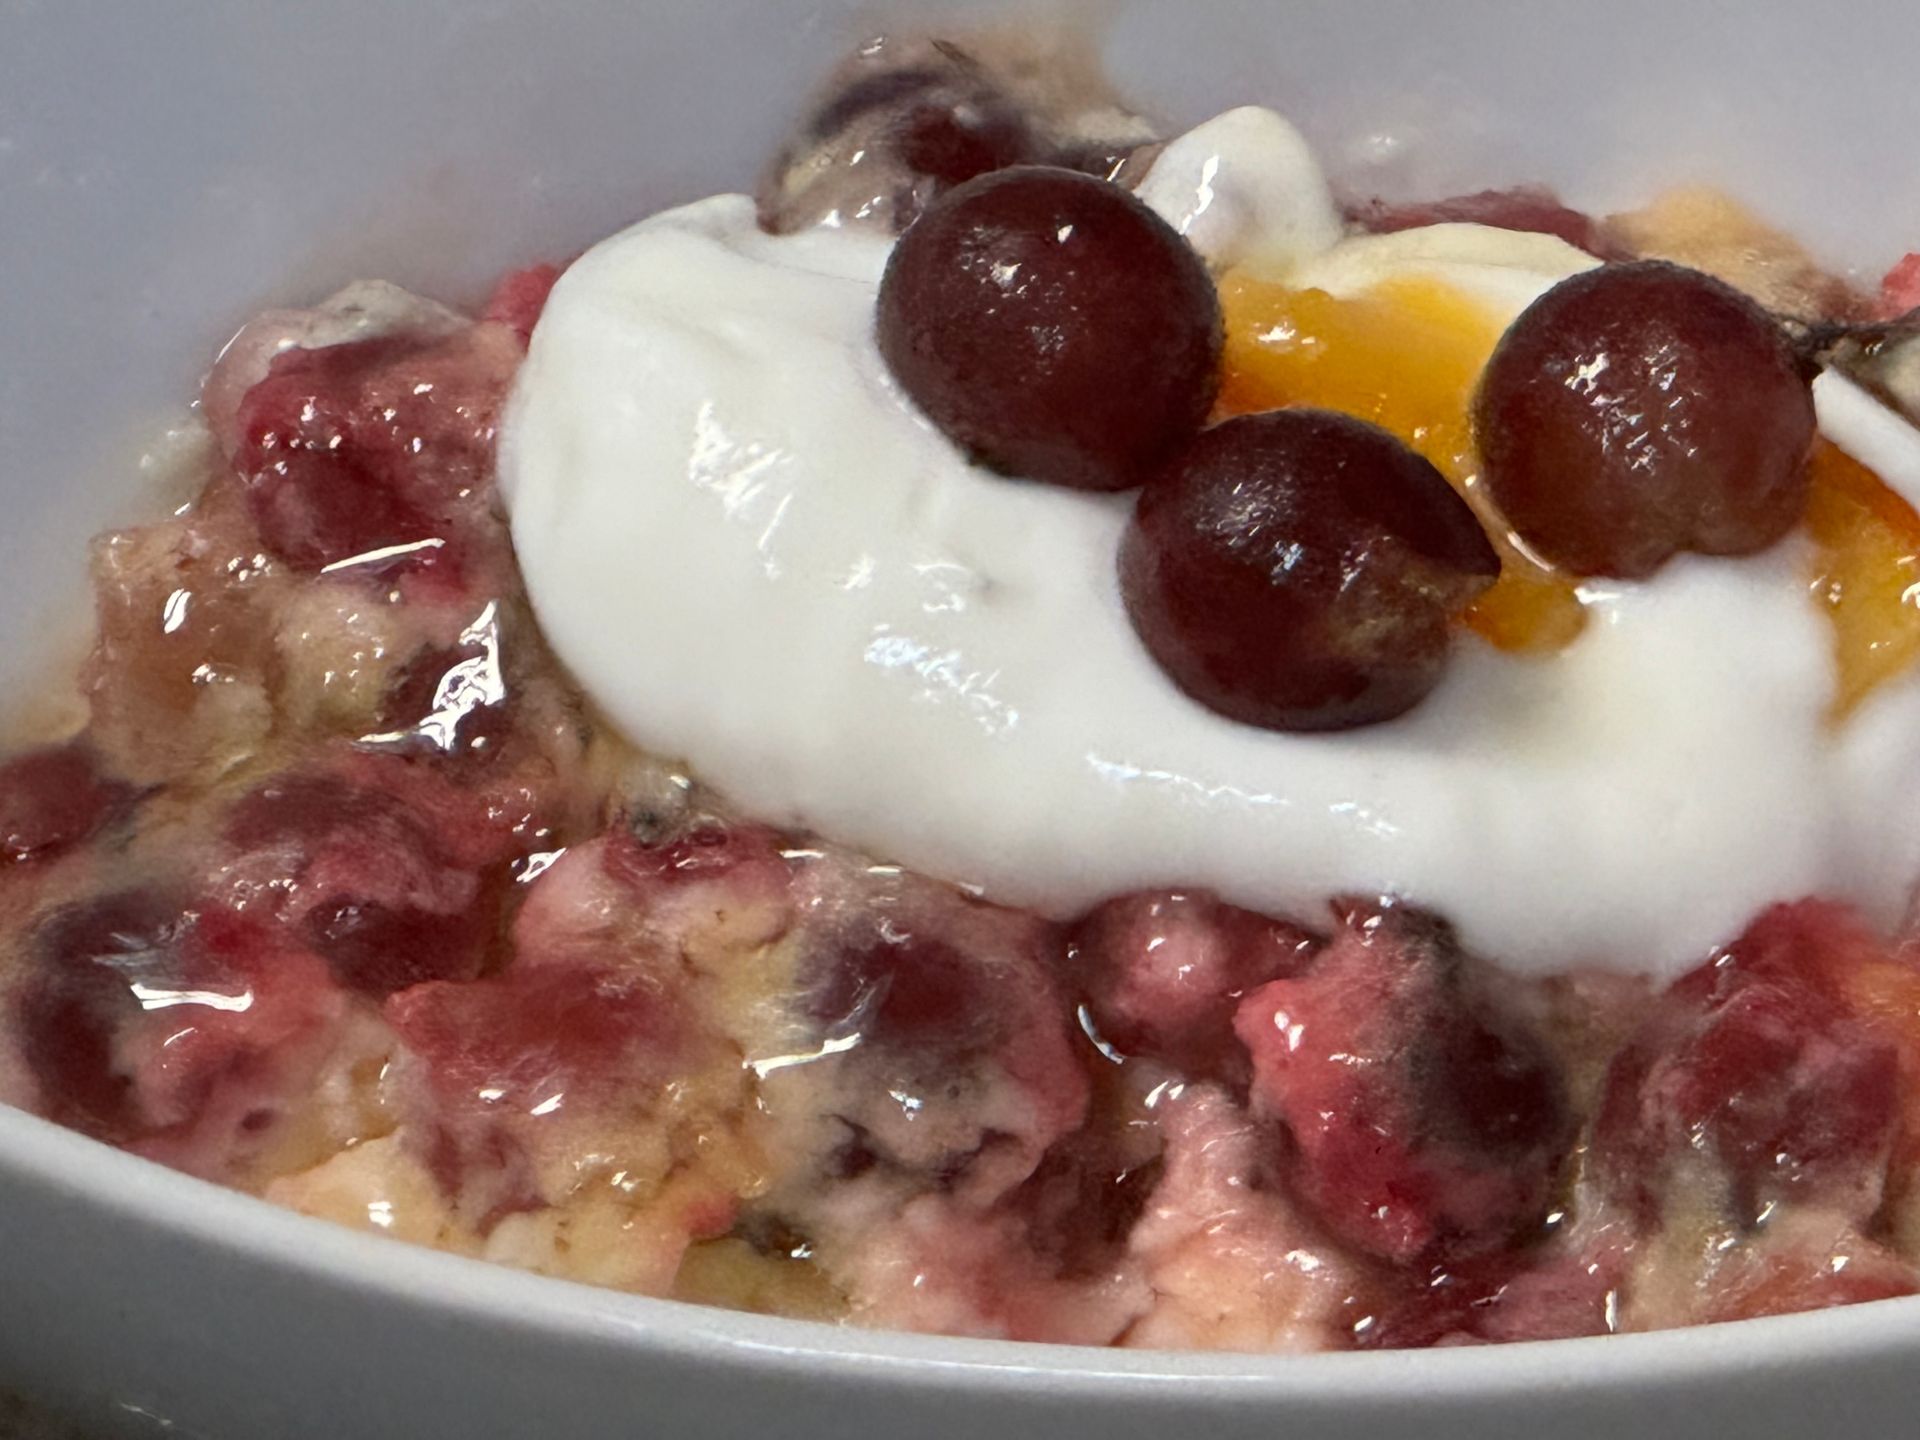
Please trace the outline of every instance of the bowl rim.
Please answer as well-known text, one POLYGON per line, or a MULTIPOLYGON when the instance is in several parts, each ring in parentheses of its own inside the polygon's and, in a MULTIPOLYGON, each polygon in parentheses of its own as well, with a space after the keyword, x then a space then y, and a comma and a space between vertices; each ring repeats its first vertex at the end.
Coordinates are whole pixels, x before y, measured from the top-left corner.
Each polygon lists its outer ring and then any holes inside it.
POLYGON ((293 1211, 129 1153, 0 1103, 0 1171, 170 1244, 207 1246, 317 1286, 360 1292, 368 1300, 609 1349, 705 1363, 720 1361, 822 1381, 925 1383, 930 1379, 1009 1394, 1041 1383, 1054 1395, 1097 1397, 1198 1381, 1242 1399, 1338 1399, 1378 1389, 1456 1400, 1547 1388, 1659 1390, 1772 1369, 1790 1360, 1797 1368, 1920 1353, 1920 1296, 1863 1302, 1810 1312, 1642 1333, 1432 1349, 1310 1353, 1138 1350, 920 1334, 767 1316, 608 1289, 400 1241, 293 1211))

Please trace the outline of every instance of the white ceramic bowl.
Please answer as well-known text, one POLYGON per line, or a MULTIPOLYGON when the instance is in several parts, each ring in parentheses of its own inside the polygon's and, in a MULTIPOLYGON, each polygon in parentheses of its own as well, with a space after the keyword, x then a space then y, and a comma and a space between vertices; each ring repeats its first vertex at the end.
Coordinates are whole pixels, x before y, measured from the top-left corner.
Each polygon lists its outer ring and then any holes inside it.
MULTIPOLYGON (((213 1440, 788 1435, 1323 1436, 1777 1436, 1910 1433, 1920 1406, 1920 1300, 1653 1336, 1423 1353, 1256 1358, 1087 1351, 863 1334, 650 1301, 534 1278, 331 1228, 155 1168, 14 1112, 0 1110, 0 1386, 41 1391, 135 1425, 213 1440)), ((808 84, 883 11, 856 4, 554 0, 12 1, 0 9, 0 488, 11 510, 0 548, 11 597, 0 617, 0 661, 19 686, 51 634, 73 629, 83 537, 112 515, 139 511, 140 444, 177 417, 206 358, 248 311, 371 273, 463 301, 512 261, 566 253, 654 206, 748 183, 808 84)), ((1920 238, 1909 145, 1919 130, 1920 9, 1900 0, 1845 4, 1371 0, 1172 0, 1107 6, 1114 66, 1135 92, 1179 122, 1249 99, 1289 109, 1360 188, 1428 194, 1531 179, 1555 181, 1577 203, 1605 207, 1682 178, 1718 179, 1813 241, 1831 260, 1874 272, 1920 238)))

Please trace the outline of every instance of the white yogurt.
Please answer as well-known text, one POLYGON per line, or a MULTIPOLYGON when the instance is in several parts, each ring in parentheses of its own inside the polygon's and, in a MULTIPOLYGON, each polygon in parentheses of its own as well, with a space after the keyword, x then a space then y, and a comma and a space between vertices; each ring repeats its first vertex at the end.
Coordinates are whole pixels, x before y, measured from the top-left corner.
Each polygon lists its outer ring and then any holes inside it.
POLYGON ((1857 383, 1836 371, 1826 371, 1815 379, 1812 389, 1820 430, 1840 448, 1879 476, 1886 485, 1916 507, 1920 507, 1920 436, 1910 422, 1857 383))
POLYGON ((1598 260, 1557 237, 1462 222, 1451 222, 1384 234, 1355 236, 1294 266, 1279 277, 1294 287, 1321 289, 1340 297, 1357 294, 1395 277, 1418 275, 1472 295, 1492 312, 1510 320, 1554 283, 1598 266, 1598 260))
MULTIPOLYGON (((1314 918, 1329 894, 1392 891, 1444 910, 1477 948, 1517 970, 1548 972, 1588 963, 1668 974, 1692 964, 1767 901, 1817 891, 1851 897, 1891 919, 1920 867, 1920 809, 1886 802, 1920 783, 1920 684, 1890 686, 1837 737, 1823 722, 1834 683, 1828 636, 1792 545, 1745 562, 1678 560, 1650 583, 1590 593, 1592 622, 1580 640, 1551 660, 1516 660, 1464 638, 1440 690, 1403 720, 1341 735, 1290 736, 1230 724, 1179 694, 1136 641, 1117 595, 1113 557, 1129 502, 1000 478, 971 467, 893 390, 870 333, 885 241, 831 230, 775 239, 757 232, 749 199, 726 195, 659 216, 594 248, 561 279, 536 333, 502 432, 501 473, 522 567, 549 640, 599 705, 637 743, 678 756, 756 815, 809 829, 1059 917, 1134 886, 1204 884, 1245 905, 1314 918)), ((1343 289, 1406 270, 1434 269, 1511 312, 1587 258, 1553 240, 1451 225, 1337 246, 1297 273, 1343 289)))
POLYGON ((1343 227, 1328 184, 1308 143, 1292 124, 1270 109, 1250 106, 1233 109, 1168 142, 1136 189, 1137 196, 1170 223, 1215 269, 1242 264, 1280 267, 1325 251, 1340 239, 1343 227))

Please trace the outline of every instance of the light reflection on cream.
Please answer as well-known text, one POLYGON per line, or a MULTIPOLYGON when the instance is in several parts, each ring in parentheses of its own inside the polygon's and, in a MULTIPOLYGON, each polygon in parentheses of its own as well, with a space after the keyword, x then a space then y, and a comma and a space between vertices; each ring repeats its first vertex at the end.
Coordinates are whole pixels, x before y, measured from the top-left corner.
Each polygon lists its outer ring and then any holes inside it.
POLYGON ((1089 750, 1084 757, 1089 768, 1102 779, 1118 785, 1149 784, 1184 792, 1209 804, 1228 802, 1236 805, 1289 808, 1294 804, 1288 797, 1268 791, 1256 792, 1226 783, 1208 785, 1190 776, 1165 769, 1150 768, 1124 761, 1111 760, 1089 750))
POLYGON ((939 650, 910 636, 894 633, 890 624, 877 625, 863 655, 868 664, 883 670, 906 671, 923 681, 922 695, 929 699, 957 699, 990 735, 1013 729, 1020 721, 1019 711, 995 697, 991 688, 1000 680, 1000 671, 967 670, 964 654, 956 649, 939 650))
POLYGON ((781 451, 755 442, 736 443, 719 419, 715 404, 710 400, 701 406, 695 418, 691 451, 687 463, 687 477, 693 484, 716 495, 728 519, 739 519, 765 491, 761 480, 781 459, 781 451))

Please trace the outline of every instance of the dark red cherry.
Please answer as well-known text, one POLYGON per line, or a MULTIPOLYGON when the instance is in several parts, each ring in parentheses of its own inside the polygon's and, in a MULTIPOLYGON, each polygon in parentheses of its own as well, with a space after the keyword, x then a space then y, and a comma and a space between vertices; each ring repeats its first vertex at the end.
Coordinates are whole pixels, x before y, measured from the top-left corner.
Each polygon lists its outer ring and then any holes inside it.
POLYGON ((996 171, 952 190, 928 208, 897 243, 881 284, 877 325, 880 349, 900 386, 949 438, 981 464, 1010 474, 1084 489, 1113 490, 1136 486, 1203 423, 1217 386, 1223 323, 1206 266, 1181 236, 1131 194, 1111 183, 1063 168, 1017 167, 996 171))
POLYGON ((1499 559, 1469 508, 1432 465, 1380 428, 1334 412, 1298 408, 1237 417, 1205 431, 1142 495, 1119 551, 1122 595, 1135 629, 1168 676, 1187 694, 1230 719, 1280 730, 1331 730, 1383 721, 1406 711, 1433 689, 1448 655, 1450 618, 1496 579, 1499 559))
POLYGON ((473 980, 483 971, 498 925, 505 896, 500 882, 484 883, 469 908, 445 912, 342 895, 324 900, 303 917, 304 939, 323 958, 338 984, 359 993, 382 998, 422 982, 473 980))
POLYGON ((1668 262, 1651 261, 1605 266, 1565 280, 1542 296, 1510 326, 1483 373, 1472 417, 1489 493, 1520 538, 1544 559, 1576 574, 1643 578, 1682 550, 1733 556, 1760 551, 1787 534, 1804 512, 1815 420, 1808 380, 1781 328, 1751 300, 1716 278, 1668 262))
POLYGON ((236 458, 246 476, 248 505, 267 547, 298 570, 313 571, 353 556, 434 536, 434 519, 396 484, 386 464, 355 437, 353 420, 356 390, 364 375, 406 353, 407 341, 387 336, 312 350, 293 349, 277 356, 268 375, 248 392, 241 406, 242 446, 236 458))
POLYGON ((84 840, 121 811, 130 797, 126 788, 102 777, 88 748, 78 743, 44 747, 23 753, 0 766, 0 861, 27 861, 50 857, 84 840))
POLYGON ((125 1137, 139 1124, 133 1080, 115 1055, 115 1038, 122 1027, 141 1016, 142 1005, 133 987, 142 980, 167 979, 176 968, 179 943, 196 919, 176 898, 142 890, 128 890, 77 902, 51 913, 32 934, 26 978, 15 996, 15 1017, 24 1059, 43 1087, 45 1110, 54 1118, 100 1136, 125 1137))
POLYGON ((791 233, 822 224, 902 232, 944 191, 990 171, 1022 164, 1056 165, 1109 177, 1142 141, 1141 123, 1116 103, 1106 104, 1082 83, 1034 74, 1031 64, 971 52, 943 38, 909 41, 893 36, 880 45, 865 48, 831 78, 791 140, 778 154, 756 193, 759 223, 772 233, 791 233))
POLYGON ((999 1028, 998 1014, 987 988, 988 978, 969 956, 942 942, 908 935, 897 939, 882 937, 836 952, 822 985, 812 998, 811 1012, 831 1030, 860 1034, 865 1042, 943 1054, 967 1054, 990 1040, 999 1028))
POLYGON ((1109 1275, 1166 1170, 1162 1158, 1125 1124, 1096 1122, 1054 1143, 1033 1173, 1010 1195, 1007 1206, 1026 1221, 1028 1243, 1065 1276, 1109 1275))
POLYGON ((431 981, 396 993, 386 1001, 382 1012, 407 1048, 426 1062, 434 1090, 459 1107, 497 1115, 524 1114, 530 1105, 564 1092, 572 1103, 634 1082, 636 1066, 644 1070, 671 1054, 675 1035, 683 1029, 674 1002, 635 968, 609 967, 514 967, 475 981, 431 981))

